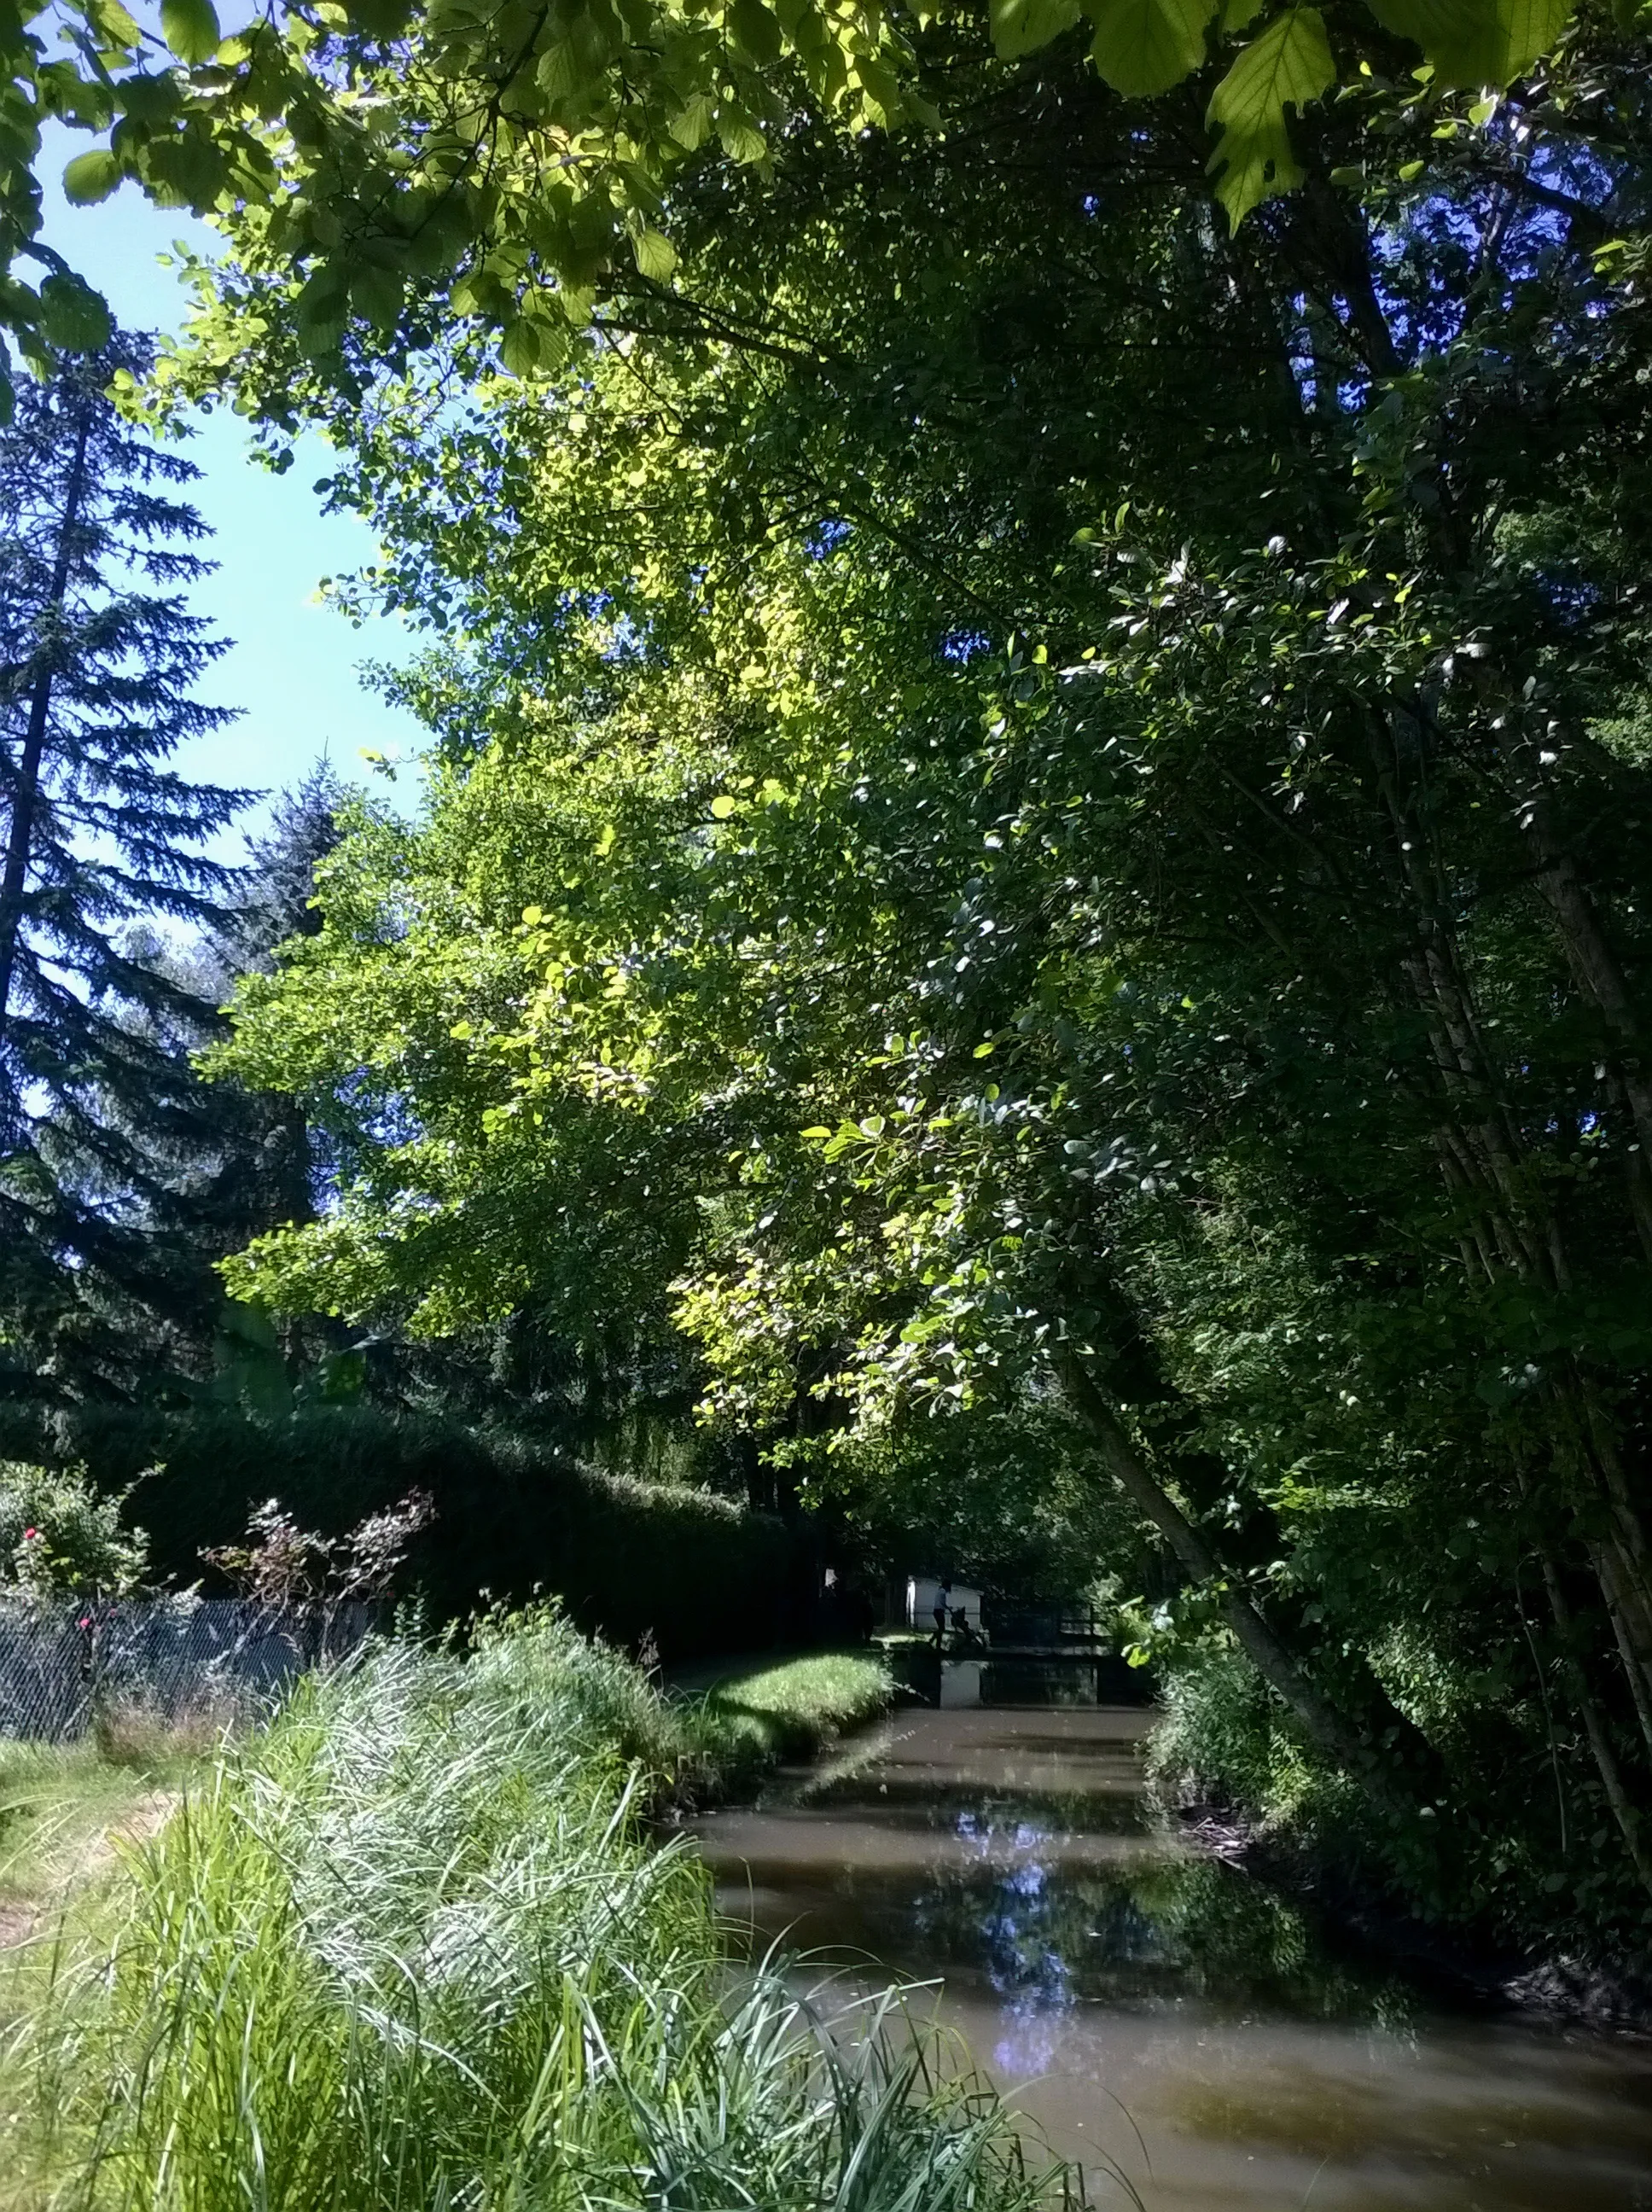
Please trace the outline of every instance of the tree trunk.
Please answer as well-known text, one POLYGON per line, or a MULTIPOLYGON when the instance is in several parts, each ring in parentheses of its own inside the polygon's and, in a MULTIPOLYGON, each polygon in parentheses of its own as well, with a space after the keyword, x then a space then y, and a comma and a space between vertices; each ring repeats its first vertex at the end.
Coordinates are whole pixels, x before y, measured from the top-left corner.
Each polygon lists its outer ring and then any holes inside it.
POLYGON ((1546 1550, 1540 1554, 1549 1603, 1565 1655, 1565 1668, 1576 1707, 1582 1718, 1607 1800, 1643 1885, 1652 1893, 1652 1859, 1644 1843, 1639 1814, 1629 1797, 1602 1715, 1590 1689, 1582 1663, 1576 1652, 1572 1616, 1558 1569, 1546 1550))
POLYGON ((3 871, 0 878, 0 1047, 6 1040, 28 865, 32 848, 53 684, 60 654, 59 627, 72 564, 74 541, 83 495, 86 453, 91 422, 90 405, 83 403, 72 458, 49 596, 44 613, 46 632, 40 664, 33 686, 29 715, 11 806, 3 871))
POLYGON ((1092 1435, 1108 1473, 1144 1516, 1155 1527, 1190 1577, 1218 1591, 1228 1626, 1258 1671, 1285 1702, 1322 1755, 1359 1783, 1374 1802, 1391 1814, 1414 1812, 1415 1806, 1383 1769, 1379 1754, 1333 1704, 1310 1682, 1245 1591, 1227 1574, 1213 1550, 1155 1478, 1077 1351, 1058 1345, 1053 1357, 1070 1401, 1092 1435))

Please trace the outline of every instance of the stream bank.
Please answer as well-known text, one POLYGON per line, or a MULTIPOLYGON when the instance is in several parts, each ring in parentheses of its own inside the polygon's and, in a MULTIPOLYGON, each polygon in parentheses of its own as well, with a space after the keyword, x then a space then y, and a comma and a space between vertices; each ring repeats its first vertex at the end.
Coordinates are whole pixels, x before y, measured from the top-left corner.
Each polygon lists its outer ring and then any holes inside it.
POLYGON ((1141 1741, 1151 1717, 1137 1707, 1022 1705, 904 1708, 817 1766, 785 1770, 757 1805, 707 1814, 695 1824, 726 1910, 763 1944, 778 1938, 815 1953, 811 1975, 870 1982, 889 1973, 935 1982, 937 2014, 1061 2154, 1085 2160, 1098 2203, 1128 2202, 1115 2166, 1156 2212, 1648 2212, 1652 2206, 1652 2046, 1542 2018, 1457 2007, 1398 1966, 1328 1945, 1308 1911, 1187 1838, 1149 1801, 1142 1783, 1141 1741))

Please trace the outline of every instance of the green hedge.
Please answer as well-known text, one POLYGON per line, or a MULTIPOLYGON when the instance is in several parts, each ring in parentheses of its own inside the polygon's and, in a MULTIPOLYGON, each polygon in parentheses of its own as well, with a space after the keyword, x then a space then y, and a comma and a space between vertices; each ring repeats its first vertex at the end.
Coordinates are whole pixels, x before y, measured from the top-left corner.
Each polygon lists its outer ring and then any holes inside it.
MULTIPOLYGON (((538 1588, 559 1594, 579 1626, 634 1647, 651 1632, 665 1657, 677 1659, 769 1645, 783 1632, 798 1565, 792 1537, 779 1521, 708 1492, 594 1471, 542 1440, 352 1406, 316 1406, 265 1419, 234 1409, 203 1407, 183 1413, 87 1407, 58 1422, 51 1456, 84 1460, 100 1488, 120 1489, 137 1482, 129 1514, 149 1532, 155 1571, 186 1583, 201 1577, 200 1549, 240 1536, 251 1507, 274 1495, 304 1524, 336 1534, 417 1486, 434 1494, 439 1514, 413 1559, 413 1574, 439 1620, 469 1613, 484 1595, 520 1601, 538 1588)), ((33 1456, 42 1450, 39 1435, 0 1416, 0 1455, 33 1456)))

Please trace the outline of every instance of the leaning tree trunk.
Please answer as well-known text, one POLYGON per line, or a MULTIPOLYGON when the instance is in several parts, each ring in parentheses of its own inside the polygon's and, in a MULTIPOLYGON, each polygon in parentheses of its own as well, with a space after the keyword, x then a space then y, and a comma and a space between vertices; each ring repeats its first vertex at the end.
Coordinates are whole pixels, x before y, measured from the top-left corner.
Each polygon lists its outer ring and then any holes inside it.
POLYGON ((1387 1770, 1379 1752, 1307 1676, 1254 1601, 1154 1474, 1075 1347, 1059 1344, 1053 1357, 1067 1397, 1091 1436, 1109 1475, 1146 1520, 1156 1528, 1188 1577, 1218 1594, 1227 1626, 1259 1673, 1292 1712, 1315 1746, 1332 1764, 1349 1774, 1384 1812, 1396 1815, 1415 1811, 1415 1805, 1387 1770))

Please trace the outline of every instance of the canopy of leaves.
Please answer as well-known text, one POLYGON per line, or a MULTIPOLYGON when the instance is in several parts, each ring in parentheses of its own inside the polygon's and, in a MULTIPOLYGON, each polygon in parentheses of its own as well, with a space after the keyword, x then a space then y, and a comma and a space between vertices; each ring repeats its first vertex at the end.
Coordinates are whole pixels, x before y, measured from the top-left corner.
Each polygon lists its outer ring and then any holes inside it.
POLYGON ((1199 1649, 1240 1592, 1323 1695, 1394 1759, 1418 1730, 1457 1810, 1455 1859, 1394 1845, 1425 1902, 1517 1914, 1557 1873, 1578 1925, 1626 1929, 1638 1908, 1652 1679, 1643 1530, 1652 1098, 1644 1075, 1646 301, 1628 238, 1646 208, 1649 122, 1634 50, 1605 28, 1549 101, 1479 136, 1401 100, 1358 208, 1328 178, 1366 143, 1354 100, 1329 117, 1303 191, 1229 239, 1196 197, 1207 148, 1183 108, 1124 113, 1072 64, 1003 105, 988 71, 956 138, 847 144, 823 123, 748 183, 712 169, 681 197, 681 302, 612 310, 577 370, 439 404, 410 382, 357 443, 342 481, 385 530, 386 562, 353 589, 422 611, 463 641, 410 678, 442 763, 422 826, 362 818, 326 874, 326 927, 246 991, 229 1064, 243 1080, 319 1093, 358 1071, 359 1165, 334 1212, 253 1247, 234 1280, 286 1306, 404 1314, 433 1332, 529 1301, 568 1318, 668 1301, 704 1360, 708 1417, 759 1434, 817 1485, 910 1478, 924 1442, 1017 1426, 1097 1486, 1121 1437, 1204 1549, 1156 1632, 1199 1649))
MULTIPOLYGON (((211 0, 161 0, 158 37, 116 0, 54 0, 42 11, 11 9, 0 27, 9 88, 0 156, 0 319, 31 351, 98 347, 110 334, 103 303, 39 240, 40 126, 56 118, 94 137, 64 177, 70 200, 94 204, 131 179, 155 200, 224 222, 233 236, 240 275, 201 282, 213 301, 198 330, 191 378, 200 389, 229 378, 247 408, 285 419, 293 398, 270 356, 287 340, 347 390, 358 382, 361 348, 416 352, 456 318, 492 337, 512 372, 556 367, 620 266, 650 285, 668 285, 677 259, 671 200, 677 179, 712 158, 765 173, 801 112, 831 118, 841 131, 949 129, 959 56, 996 55, 993 76, 1008 95, 1043 79, 1043 49, 1078 47, 1077 0, 1005 0, 934 8, 808 0, 288 0, 225 37, 211 0), (50 270, 38 289, 16 272, 28 256, 50 270)), ((1266 11, 1236 0, 1091 0, 1087 67, 1127 99, 1153 98, 1204 76, 1217 190, 1235 224, 1260 201, 1302 180, 1287 120, 1331 94, 1406 77, 1421 52, 1425 86, 1496 92, 1524 79, 1566 33, 1572 0, 1373 0, 1266 11)), ((1621 0, 1625 32, 1638 20, 1634 0, 1621 0)))

